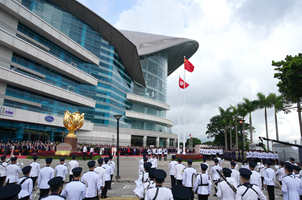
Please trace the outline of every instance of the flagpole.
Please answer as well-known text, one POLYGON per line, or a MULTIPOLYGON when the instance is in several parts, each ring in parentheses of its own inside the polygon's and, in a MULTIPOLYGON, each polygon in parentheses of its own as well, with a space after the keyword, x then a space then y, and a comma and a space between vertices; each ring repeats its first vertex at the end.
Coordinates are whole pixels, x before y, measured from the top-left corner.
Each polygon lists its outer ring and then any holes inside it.
MULTIPOLYGON (((178 92, 178 96, 179 100, 178 104, 179 102, 178 107, 178 149, 177 154, 180 154, 180 86, 178 86, 179 91, 178 92)), ((180 75, 179 77, 178 81, 180 79, 180 75)))
MULTIPOLYGON (((183 138, 183 155, 185 152, 185 91, 186 87, 185 74, 185 65, 184 68, 184 123, 183 138)), ((185 57, 184 55, 184 59, 185 61, 185 57)))

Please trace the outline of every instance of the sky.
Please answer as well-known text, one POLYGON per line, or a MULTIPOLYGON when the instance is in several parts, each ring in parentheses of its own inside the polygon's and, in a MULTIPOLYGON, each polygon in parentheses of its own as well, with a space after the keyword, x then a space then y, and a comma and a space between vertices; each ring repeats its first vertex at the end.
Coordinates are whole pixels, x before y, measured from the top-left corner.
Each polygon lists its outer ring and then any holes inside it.
MULTIPOLYGON (((181 122, 178 127, 178 75, 183 76, 183 68, 181 67, 168 77, 167 87, 168 91, 168 97, 167 104, 171 107, 167 114, 167 118, 174 121, 173 133, 177 133, 180 128, 181 137, 184 129, 183 122, 183 113, 185 112, 185 133, 187 138, 190 133, 204 142, 210 140, 205 133, 207 125, 211 117, 219 114, 218 106, 225 109, 232 105, 237 105, 245 97, 251 100, 257 99, 256 93, 261 92, 267 95, 271 93, 278 93, 277 81, 274 77, 274 68, 271 64, 272 60, 277 61, 283 60, 288 55, 296 55, 301 52, 302 46, 302 16, 299 11, 302 7, 302 1, 294 0, 289 1, 275 0, 256 1, 252 0, 218 0, 212 1, 202 0, 78 0, 118 29, 129 30, 185 38, 196 40, 199 44, 199 50, 189 59, 195 67, 194 73, 186 72, 186 81, 191 85, 186 89, 185 96, 186 101, 185 111, 183 106, 180 107, 181 117, 181 122)), ((292 142, 299 141, 300 136, 297 111, 288 114, 278 113, 279 140, 292 142)), ((258 110, 252 113, 253 125, 256 131, 253 135, 254 142, 258 142, 258 136, 265 136, 264 110, 258 110)), ((275 139, 274 109, 268 109, 268 124, 269 138, 275 139)), ((181 93, 181 105, 183 105, 183 93, 181 93)))

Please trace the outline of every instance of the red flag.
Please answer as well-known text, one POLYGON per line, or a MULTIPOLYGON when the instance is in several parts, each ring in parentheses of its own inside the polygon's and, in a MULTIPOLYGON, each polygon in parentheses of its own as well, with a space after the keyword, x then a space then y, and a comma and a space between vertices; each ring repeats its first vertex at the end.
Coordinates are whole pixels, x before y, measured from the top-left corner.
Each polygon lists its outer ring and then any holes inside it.
POLYGON ((191 62, 190 64, 190 60, 189 62, 185 57, 184 62, 184 66, 187 71, 192 72, 194 71, 194 67, 191 62))
POLYGON ((182 80, 179 76, 179 87, 183 89, 187 88, 189 85, 189 84, 184 82, 184 80, 182 80))
POLYGON ((191 132, 189 136, 190 138, 191 136, 191 132))

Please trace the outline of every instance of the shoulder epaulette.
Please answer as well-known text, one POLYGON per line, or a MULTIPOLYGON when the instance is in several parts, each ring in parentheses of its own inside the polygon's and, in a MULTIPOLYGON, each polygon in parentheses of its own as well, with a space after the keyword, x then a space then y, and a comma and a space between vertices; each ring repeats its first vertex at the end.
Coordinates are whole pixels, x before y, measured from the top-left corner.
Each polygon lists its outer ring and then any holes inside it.
POLYGON ((106 168, 102 166, 103 169, 107 169, 106 168))

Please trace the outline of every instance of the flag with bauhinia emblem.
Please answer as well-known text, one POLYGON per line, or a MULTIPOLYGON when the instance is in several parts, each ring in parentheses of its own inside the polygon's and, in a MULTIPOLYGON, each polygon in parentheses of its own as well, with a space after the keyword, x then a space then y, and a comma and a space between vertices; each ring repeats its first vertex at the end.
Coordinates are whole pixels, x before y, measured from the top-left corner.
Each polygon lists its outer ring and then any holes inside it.
POLYGON ((188 83, 184 82, 184 80, 179 77, 179 87, 183 89, 187 88, 189 85, 188 83))

